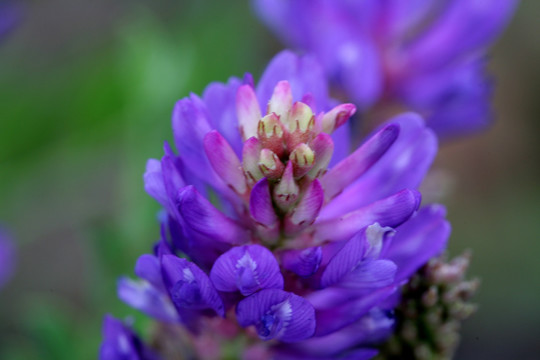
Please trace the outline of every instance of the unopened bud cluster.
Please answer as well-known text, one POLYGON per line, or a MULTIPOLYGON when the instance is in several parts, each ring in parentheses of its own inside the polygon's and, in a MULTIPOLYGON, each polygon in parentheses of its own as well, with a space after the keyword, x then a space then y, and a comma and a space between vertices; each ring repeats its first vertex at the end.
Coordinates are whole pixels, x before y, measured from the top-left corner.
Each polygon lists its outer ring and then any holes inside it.
POLYGON ((464 277, 470 261, 470 254, 467 252, 447 262, 445 257, 433 258, 411 278, 410 282, 403 287, 401 304, 396 308, 396 330, 394 334, 382 347, 378 359, 416 359, 420 360, 435 359, 443 360, 452 358, 458 344, 461 322, 471 316, 476 309, 476 305, 469 302, 479 286, 479 279, 468 280, 464 277))
MULTIPOLYGON (((259 221, 261 227, 259 234, 269 242, 275 241, 279 232, 286 236, 299 230, 299 225, 310 225, 314 219, 295 219, 294 210, 299 206, 301 201, 320 189, 320 183, 314 181, 324 175, 330 162, 334 147, 330 134, 349 119, 355 113, 355 107, 351 104, 342 104, 326 113, 315 114, 309 105, 301 101, 294 102, 290 84, 286 81, 281 81, 276 86, 267 107, 267 112, 264 116, 260 114, 258 107, 249 103, 250 99, 254 99, 253 89, 247 84, 239 89, 239 100, 238 115, 241 125, 241 132, 244 142, 241 165, 245 176, 247 188, 253 189, 262 178, 267 180, 271 199, 275 212, 277 222, 270 224, 259 221), (260 119, 254 123, 253 117, 260 119), (257 123, 256 128, 251 125, 257 123)), ((320 190, 320 208, 324 199, 320 190)))

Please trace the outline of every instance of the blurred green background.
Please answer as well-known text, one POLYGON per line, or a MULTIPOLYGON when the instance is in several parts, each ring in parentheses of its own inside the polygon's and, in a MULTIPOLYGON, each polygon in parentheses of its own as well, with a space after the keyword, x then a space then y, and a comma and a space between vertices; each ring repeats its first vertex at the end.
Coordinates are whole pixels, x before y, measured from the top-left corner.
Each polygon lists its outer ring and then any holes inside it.
MULTIPOLYGON (((174 102, 192 92, 201 93, 207 83, 251 72, 258 78, 268 60, 282 47, 254 16, 247 1, 113 1, 52 0, 24 3, 21 22, 0 46, 0 221, 14 232, 19 249, 17 273, 0 295, 0 359, 94 359, 100 342, 102 316, 108 312, 120 317, 133 315, 141 332, 149 320, 116 300, 116 279, 121 275, 130 275, 137 256, 148 251, 158 235, 156 216, 159 207, 143 190, 142 176, 147 158, 161 157, 163 140, 171 140, 170 115, 174 102)), ((469 247, 474 253, 471 273, 483 279, 477 299, 481 310, 465 323, 462 344, 456 359, 537 359, 540 352, 540 281, 540 151, 536 136, 539 132, 540 48, 538 19, 540 2, 524 1, 513 21, 492 52, 491 68, 497 84, 494 103, 498 122, 485 134, 442 145, 434 170, 448 185, 442 199, 448 206, 453 229, 450 252, 454 255, 469 247)))

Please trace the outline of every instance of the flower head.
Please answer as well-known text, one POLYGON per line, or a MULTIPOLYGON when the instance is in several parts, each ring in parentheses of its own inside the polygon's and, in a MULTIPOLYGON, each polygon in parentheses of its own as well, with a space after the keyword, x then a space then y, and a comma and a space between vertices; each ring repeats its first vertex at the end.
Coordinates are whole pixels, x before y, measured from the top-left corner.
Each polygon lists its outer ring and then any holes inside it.
POLYGON ((441 136, 450 136, 484 128, 489 123, 491 86, 485 75, 485 49, 494 41, 511 17, 517 1, 513 0, 449 1, 423 0, 407 1, 393 0, 383 1, 377 0, 355 1, 294 0, 290 1, 254 0, 258 15, 289 45, 314 54, 322 62, 329 77, 359 106, 362 114, 377 105, 389 103, 421 113, 426 116, 428 124, 441 136))
POLYGON ((143 255, 137 262, 136 271, 140 281, 120 279, 119 295, 128 304, 168 324, 180 323, 189 333, 196 349, 203 338, 213 343, 230 342, 235 334, 245 334, 248 351, 258 351, 268 357, 331 357, 336 355, 373 356, 374 350, 365 348, 386 337, 392 330, 391 301, 397 287, 429 259, 444 248, 449 232, 443 208, 437 205, 420 208, 420 194, 415 190, 433 159, 437 146, 434 135, 416 114, 404 114, 383 125, 349 156, 347 119, 356 111, 352 104, 337 104, 328 97, 322 69, 311 57, 299 57, 284 51, 272 61, 256 88, 250 75, 241 80, 232 77, 227 84, 211 84, 201 97, 193 95, 178 102, 173 112, 173 127, 178 155, 167 145, 162 160, 149 160, 144 178, 146 190, 167 209, 162 226, 162 238, 151 255, 143 255), (211 340, 204 336, 213 333, 211 340))

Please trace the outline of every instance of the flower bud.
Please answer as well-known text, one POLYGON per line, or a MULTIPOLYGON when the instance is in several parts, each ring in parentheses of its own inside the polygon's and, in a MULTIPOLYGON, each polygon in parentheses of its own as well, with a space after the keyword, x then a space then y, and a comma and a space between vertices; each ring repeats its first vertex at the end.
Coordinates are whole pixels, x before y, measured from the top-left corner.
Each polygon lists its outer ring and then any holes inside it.
POLYGON ((292 107, 289 116, 289 124, 288 122, 289 135, 287 141, 287 145, 289 149, 294 149, 299 143, 307 143, 315 137, 314 126, 315 128, 315 117, 310 107, 302 102, 296 102, 292 107))
POLYGON ((258 165, 260 170, 264 176, 271 180, 276 180, 280 178, 283 172, 284 166, 283 164, 275 153, 268 149, 263 149, 260 154, 259 162, 258 165))
POLYGON ((268 104, 267 110, 268 114, 275 113, 280 119, 283 124, 286 124, 288 121, 288 114, 290 109, 292 105, 292 92, 288 81, 280 81, 275 87, 271 98, 268 104))
POLYGON ((265 116, 259 121, 258 125, 257 134, 263 148, 271 149, 278 157, 282 156, 285 149, 284 142, 284 136, 285 132, 279 118, 274 112, 265 116))
POLYGON ((356 107, 352 104, 346 103, 348 104, 341 104, 335 107, 323 116, 322 121, 323 132, 330 134, 347 121, 356 111, 356 107))
POLYGON ((252 185, 256 183, 259 180, 264 177, 258 166, 261 149, 260 141, 257 138, 253 137, 247 140, 244 144, 242 154, 242 166, 244 170, 245 175, 249 184, 252 185))
POLYGON ((282 177, 280 181, 274 188, 274 201, 277 206, 282 210, 286 212, 293 206, 297 199, 299 194, 299 188, 294 179, 293 172, 293 166, 291 162, 289 162, 286 167, 282 177))
POLYGON ((289 159, 293 166, 294 176, 297 179, 303 176, 312 168, 315 161, 315 154, 311 148, 307 144, 302 143, 295 148, 291 153, 289 159))

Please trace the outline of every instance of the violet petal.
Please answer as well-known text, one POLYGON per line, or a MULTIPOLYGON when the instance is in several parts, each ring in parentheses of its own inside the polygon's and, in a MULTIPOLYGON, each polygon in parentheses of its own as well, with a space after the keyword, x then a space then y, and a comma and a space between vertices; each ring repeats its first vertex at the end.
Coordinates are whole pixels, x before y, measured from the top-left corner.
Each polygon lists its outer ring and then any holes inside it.
POLYGON ((279 220, 274 209, 270 192, 270 189, 267 178, 263 178, 254 185, 251 191, 250 198, 250 212, 253 219, 259 223, 266 226, 271 226, 277 223, 279 220))
POLYGON ((445 247, 451 231, 449 222, 445 220, 446 211, 442 205, 432 205, 421 209, 417 215, 397 229, 397 231, 387 251, 383 256, 391 260, 397 264, 398 268, 396 276, 396 283, 407 278, 423 265, 431 258, 441 253, 445 247))
POLYGON ((329 262, 321 278, 321 287, 327 287, 339 283, 344 277, 355 269, 364 259, 372 244, 378 241, 381 242, 384 237, 391 229, 382 227, 377 224, 375 224, 362 230, 350 239, 329 262))
POLYGON ((184 227, 193 238, 193 242, 198 238, 232 244, 241 244, 249 239, 249 232, 231 219, 227 217, 218 210, 192 186, 188 186, 180 191, 178 203, 178 209, 183 221, 184 227))
POLYGON ((281 257, 283 267, 288 270, 302 277, 308 277, 314 274, 318 269, 322 259, 322 247, 312 247, 300 250, 286 250, 281 257))
POLYGON ((118 297, 124 302, 130 306, 156 319, 169 322, 175 322, 179 320, 178 315, 167 293, 163 292, 144 280, 142 281, 136 281, 126 278, 120 278, 117 285, 118 297))
POLYGON ((297 295, 280 290, 272 289, 264 289, 246 298, 238 303, 236 311, 238 323, 243 327, 255 326, 258 334, 261 339, 266 340, 277 339, 283 342, 291 343, 303 340, 312 336, 315 329, 315 314, 312 305, 305 299, 297 295))
POLYGON ((264 247, 259 245, 248 245, 246 246, 234 247, 219 257, 214 264, 210 273, 210 278, 217 290, 225 292, 240 291, 242 295, 247 296, 261 289, 283 289, 283 278, 278 264, 271 251, 264 247))
POLYGON ((333 198, 341 192, 349 185, 356 180, 380 159, 395 141, 399 133, 399 125, 392 124, 385 127, 369 139, 358 149, 348 157, 339 163, 325 174, 321 181, 325 192, 325 197, 329 200, 333 198))
POLYGON ((340 241, 348 239, 362 228, 376 222, 383 226, 395 227, 401 224, 411 217, 418 208, 421 197, 419 191, 405 189, 393 195, 358 209, 339 218, 324 220, 316 223, 316 228, 314 236, 315 242, 320 243, 327 241, 340 241))
POLYGON ((197 310, 212 309, 220 316, 224 317, 224 308, 223 303, 216 290, 207 275, 196 265, 182 258, 179 258, 173 255, 164 255, 161 259, 163 279, 168 290, 172 301, 179 310, 197 310))
POLYGON ((225 138, 216 130, 211 130, 204 138, 204 149, 212 167, 225 183, 230 186, 239 194, 244 194, 247 189, 241 163, 236 154, 225 138))
POLYGON ((328 219, 337 217, 389 196, 405 188, 416 189, 426 174, 437 152, 437 139, 434 133, 426 127, 422 118, 416 114, 407 113, 394 118, 389 122, 398 124, 400 129, 398 138, 386 153, 368 171, 333 200, 324 206, 319 217, 321 219, 328 219))

